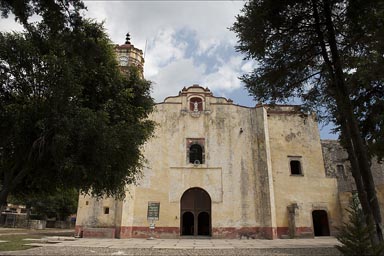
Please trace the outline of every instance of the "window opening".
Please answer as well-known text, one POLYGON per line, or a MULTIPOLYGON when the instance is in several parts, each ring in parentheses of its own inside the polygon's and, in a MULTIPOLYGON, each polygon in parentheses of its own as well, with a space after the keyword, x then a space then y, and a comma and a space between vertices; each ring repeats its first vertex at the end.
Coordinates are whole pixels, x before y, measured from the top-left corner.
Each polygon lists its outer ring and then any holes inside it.
POLYGON ((104 207, 104 214, 109 214, 109 207, 104 207))
POLYGON ((290 163, 291 175, 301 175, 302 173, 301 168, 301 164, 299 160, 291 160, 290 163))
POLYGON ((202 148, 199 144, 193 144, 190 146, 189 153, 189 159, 190 163, 197 164, 201 164, 203 163, 203 159, 202 148))

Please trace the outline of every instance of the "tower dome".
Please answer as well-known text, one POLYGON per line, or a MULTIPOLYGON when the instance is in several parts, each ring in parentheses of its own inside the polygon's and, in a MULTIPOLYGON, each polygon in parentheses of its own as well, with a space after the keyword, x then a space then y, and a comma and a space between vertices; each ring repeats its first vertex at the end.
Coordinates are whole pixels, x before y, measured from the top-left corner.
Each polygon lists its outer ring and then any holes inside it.
POLYGON ((143 51, 137 48, 136 49, 132 43, 131 45, 130 39, 130 35, 128 32, 126 35, 126 40, 124 44, 120 45, 115 45, 115 49, 117 56, 119 65, 123 71, 127 69, 127 67, 133 65, 137 67, 139 67, 138 68, 142 78, 143 76, 143 72, 144 62, 143 51))

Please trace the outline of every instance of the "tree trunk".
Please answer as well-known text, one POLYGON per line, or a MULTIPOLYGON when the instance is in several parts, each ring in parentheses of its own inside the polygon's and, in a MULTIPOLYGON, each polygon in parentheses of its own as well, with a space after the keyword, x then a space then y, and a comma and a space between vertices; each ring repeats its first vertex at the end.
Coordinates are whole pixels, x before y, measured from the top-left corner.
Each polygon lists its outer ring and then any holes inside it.
POLYGON ((7 199, 10 193, 14 190, 16 186, 20 184, 20 183, 27 174, 28 172, 28 168, 22 168, 22 164, 21 163, 17 163, 14 167, 9 169, 9 170, 4 171, 3 176, 4 174, 2 188, 0 192, 0 208, 3 212, 3 208, 7 206, 7 199))
MULTIPOLYGON (((346 123, 341 124, 341 137, 343 141, 343 145, 347 151, 351 165, 351 169, 352 175, 354 179, 358 193, 358 197, 362 207, 366 223, 369 226, 374 226, 375 222, 370 204, 369 203, 368 197, 364 187, 364 184, 359 170, 357 158, 352 148, 352 144, 347 142, 348 138, 350 138, 350 132, 346 130, 346 123)), ((370 237, 372 242, 376 244, 378 239, 376 238, 378 237, 376 233, 370 233, 370 237)), ((339 117, 341 123, 346 119, 342 117, 339 117)), ((372 231, 374 230, 369 229, 372 231)))
MULTIPOLYGON (((326 29, 328 33, 328 41, 331 54, 335 80, 333 86, 335 99, 337 103, 337 108, 341 115, 342 120, 338 120, 346 136, 345 141, 348 145, 347 148, 350 159, 354 162, 351 166, 356 174, 360 174, 364 185, 364 190, 358 191, 363 199, 365 193, 366 193, 371 212, 375 221, 377 237, 379 241, 383 241, 382 227, 382 223, 379 204, 376 194, 374 181, 370 167, 370 159, 368 155, 366 143, 362 140, 358 123, 354 115, 353 107, 349 95, 349 91, 345 83, 341 61, 339 55, 334 28, 332 18, 331 6, 328 0, 324 0, 323 4, 324 9, 326 29)), ((360 183, 360 179, 355 183, 360 183)))
POLYGON ((2 190, 0 192, 0 213, 4 211, 6 209, 7 205, 7 200, 9 193, 9 188, 7 184, 3 184, 2 190))

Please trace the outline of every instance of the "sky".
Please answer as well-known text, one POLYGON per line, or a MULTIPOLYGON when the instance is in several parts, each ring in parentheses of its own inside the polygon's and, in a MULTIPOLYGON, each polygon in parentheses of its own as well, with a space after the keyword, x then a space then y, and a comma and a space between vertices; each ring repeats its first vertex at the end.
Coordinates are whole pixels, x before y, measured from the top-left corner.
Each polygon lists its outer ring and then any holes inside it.
MULTIPOLYGON (((197 84, 210 89, 215 96, 230 98, 236 104, 253 107, 256 103, 246 90, 239 78, 242 74, 252 71, 256 64, 253 60, 244 60, 245 56, 235 50, 237 39, 235 33, 229 30, 244 4, 243 0, 231 1, 162 1, 158 0, 142 1, 103 1, 89 0, 84 2, 88 10, 85 15, 98 21, 103 22, 109 36, 113 43, 122 45, 125 41, 125 35, 129 32, 131 36, 131 42, 135 47, 143 50, 145 59, 144 70, 144 77, 153 83, 152 96, 156 102, 161 102, 168 96, 177 95, 182 88, 197 84)), ((21 30, 20 26, 16 24, 10 18, 6 20, 1 19, 0 30, 21 30)), ((322 139, 335 139, 336 135, 330 133, 330 126, 323 127, 319 124, 322 139)))

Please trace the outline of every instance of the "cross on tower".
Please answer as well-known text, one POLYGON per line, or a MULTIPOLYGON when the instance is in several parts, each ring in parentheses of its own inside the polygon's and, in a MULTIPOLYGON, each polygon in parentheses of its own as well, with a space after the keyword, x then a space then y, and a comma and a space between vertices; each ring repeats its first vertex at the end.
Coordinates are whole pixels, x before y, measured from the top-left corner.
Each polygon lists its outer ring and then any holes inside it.
POLYGON ((130 35, 128 32, 126 35, 126 39, 125 44, 130 44, 130 35))

